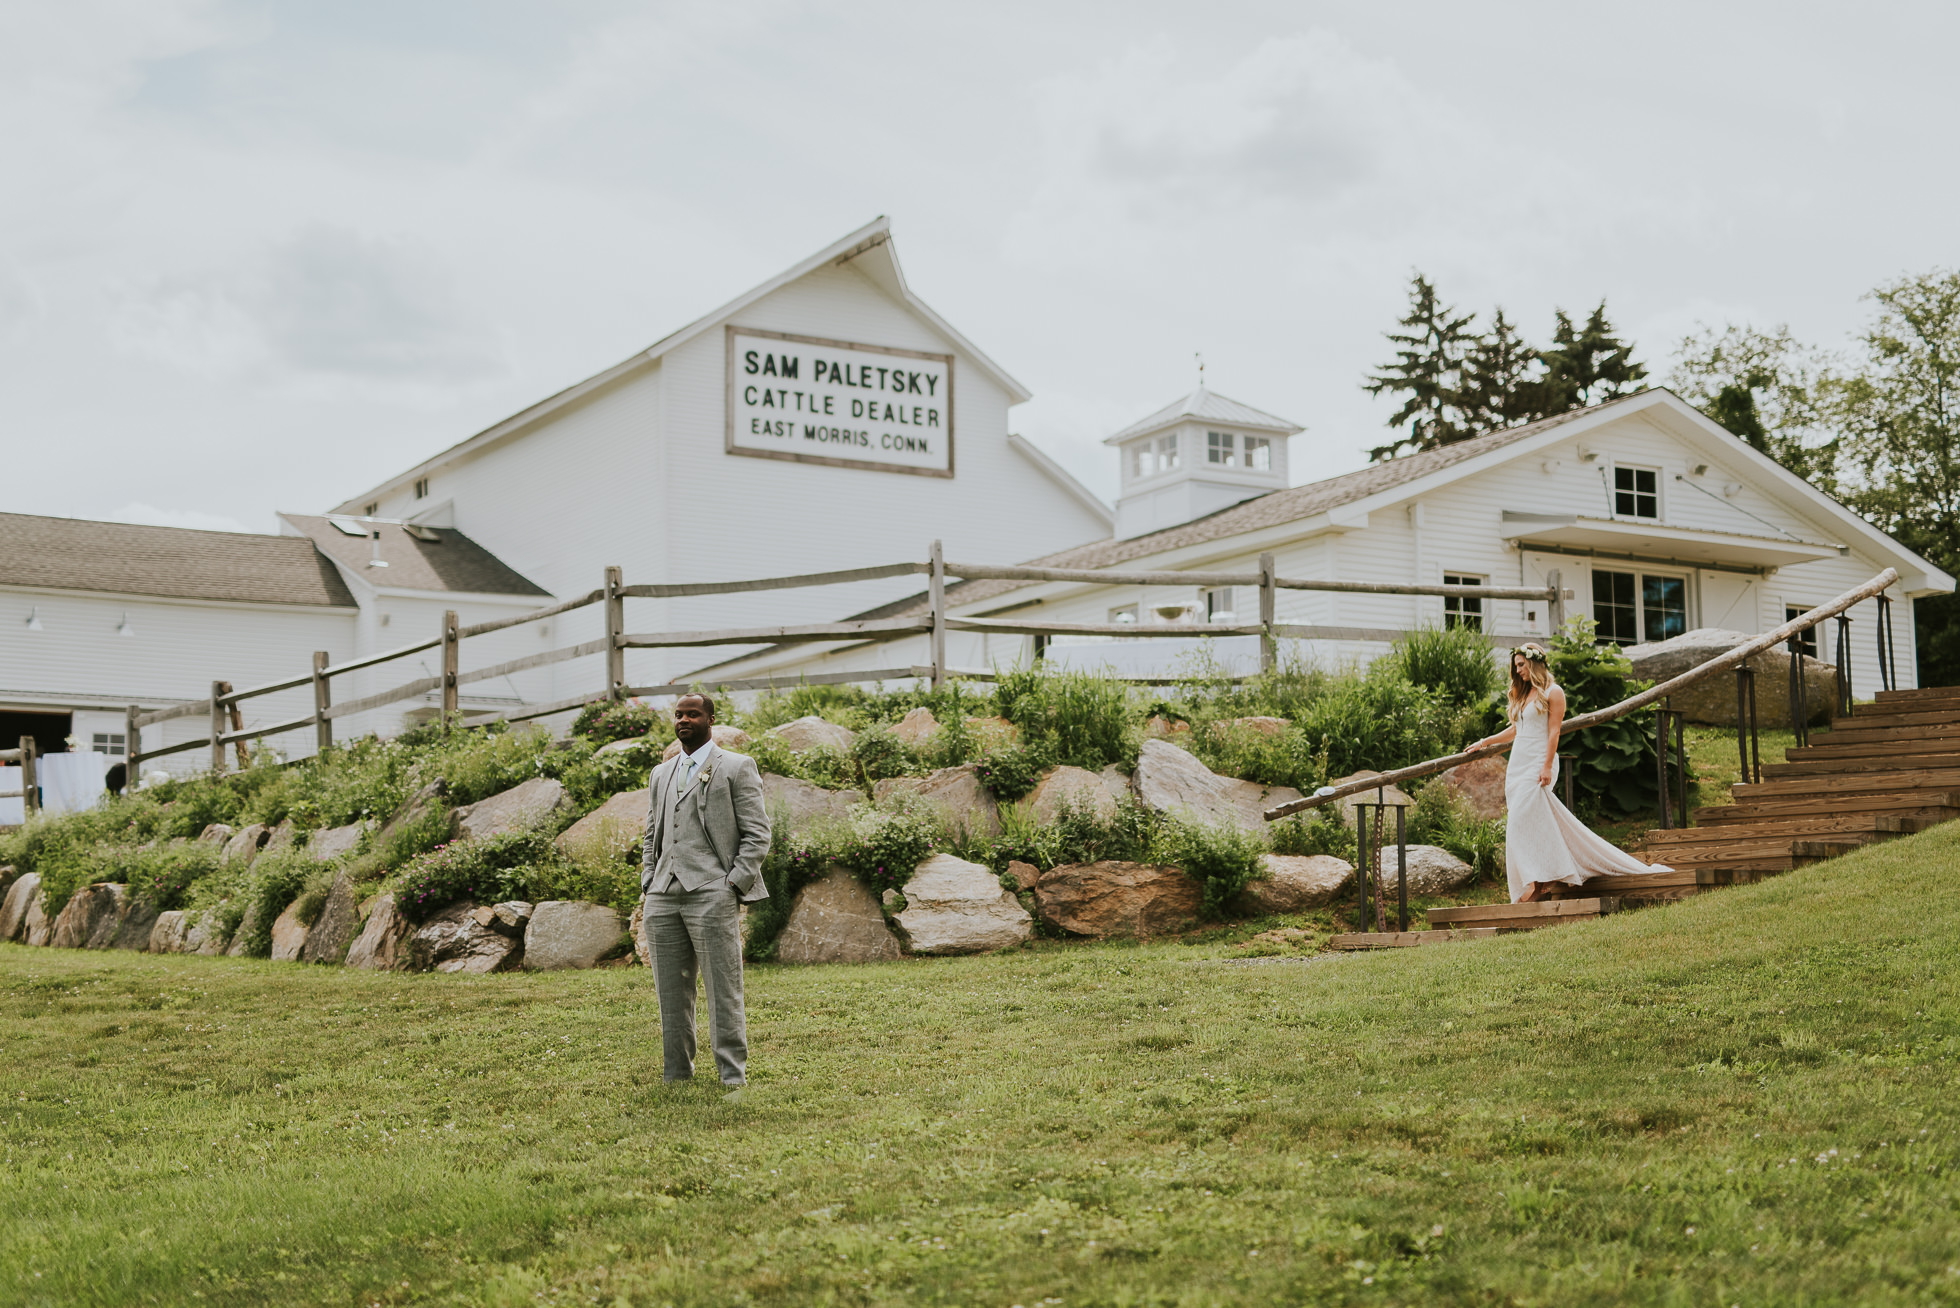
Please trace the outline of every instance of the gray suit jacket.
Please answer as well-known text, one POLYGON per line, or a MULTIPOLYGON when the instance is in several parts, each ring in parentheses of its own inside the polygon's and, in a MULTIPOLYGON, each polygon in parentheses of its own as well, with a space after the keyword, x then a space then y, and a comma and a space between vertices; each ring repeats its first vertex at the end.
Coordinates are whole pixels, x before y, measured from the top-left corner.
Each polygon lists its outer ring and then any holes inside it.
MULTIPOLYGON (((771 824, 765 805, 759 771, 753 760, 711 744, 702 774, 680 803, 696 805, 717 862, 725 869, 729 884, 746 903, 768 898, 760 867, 771 843, 771 824)), ((679 754, 655 767, 650 778, 650 806, 643 845, 642 893, 651 891, 662 853, 672 832, 675 797, 672 792, 683 756, 679 754)))

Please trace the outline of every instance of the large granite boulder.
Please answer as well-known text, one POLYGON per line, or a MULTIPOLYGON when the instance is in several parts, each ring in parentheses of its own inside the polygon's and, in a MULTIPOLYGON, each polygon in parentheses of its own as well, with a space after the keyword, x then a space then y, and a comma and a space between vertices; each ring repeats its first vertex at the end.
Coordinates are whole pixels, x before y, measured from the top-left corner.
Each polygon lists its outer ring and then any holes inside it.
POLYGON ((298 841, 298 831, 289 817, 273 827, 266 840, 260 847, 262 853, 270 853, 294 846, 298 841))
POLYGON ((367 970, 400 970, 408 964, 408 942, 414 931, 414 926, 398 908, 393 893, 382 893, 370 904, 362 931, 347 949, 345 966, 367 970))
POLYGON ((795 896, 790 916, 778 940, 776 955, 779 962, 798 964, 837 963, 864 963, 899 959, 903 954, 898 940, 888 926, 879 902, 863 884, 842 867, 832 867, 824 877, 805 885, 795 896))
POLYGON ((160 913, 153 927, 147 946, 148 952, 160 954, 185 953, 185 939, 189 928, 188 915, 180 910, 170 910, 160 913))
POLYGON ((632 937, 634 957, 638 966, 651 967, 651 951, 645 928, 644 899, 636 903, 628 923, 628 934, 632 937))
POLYGON ((1270 787, 1214 774, 1193 755, 1167 741, 1154 739, 1143 742, 1133 783, 1138 797, 1147 807, 1208 825, 1235 824, 1245 830, 1263 832, 1268 828, 1263 814, 1266 808, 1300 798, 1300 792, 1290 787, 1270 787))
MULTIPOLYGON (((739 728, 716 724, 711 729, 713 742, 723 749, 738 752, 745 752, 751 742, 750 735, 739 728)), ((678 739, 667 744, 661 756, 662 762, 672 758, 682 752, 678 739)))
POLYGON ((307 853, 316 861, 327 862, 351 853, 357 848, 365 828, 364 824, 357 822, 344 826, 313 831, 306 845, 307 853))
POLYGON ((220 823, 213 823, 207 825, 196 838, 196 842, 224 845, 234 836, 235 830, 231 825, 220 823))
POLYGON ((140 898, 130 904, 123 915, 114 937, 106 947, 114 949, 142 952, 149 950, 149 941, 162 910, 154 902, 140 898))
POLYGON ((965 830, 970 834, 991 837, 999 835, 1002 829, 997 801, 981 781, 973 765, 938 769, 927 776, 889 778, 875 783, 874 798, 883 799, 900 792, 914 792, 951 825, 965 830))
POLYGON ((906 744, 916 749, 924 747, 942 729, 930 710, 924 707, 916 707, 908 712, 892 729, 892 734, 906 744))
POLYGON ((304 937, 303 946, 297 956, 301 962, 332 965, 339 964, 346 954, 360 927, 359 903, 355 884, 349 872, 343 868, 335 877, 319 915, 304 937))
POLYGON ((1270 877, 1249 882, 1233 904, 1234 909, 1246 916, 1295 913, 1321 908, 1337 901, 1353 884, 1354 869, 1352 864, 1341 858, 1326 855, 1294 856, 1266 854, 1262 860, 1270 877))
POLYGON ((221 919, 215 911, 207 910, 192 920, 185 934, 183 952, 203 956, 219 956, 224 954, 231 937, 226 931, 221 919))
POLYGON ((249 945, 265 919, 259 903, 255 901, 248 906, 231 938, 230 942, 223 952, 227 957, 244 957, 249 945))
MULTIPOLYGON (((1699 627, 1671 639, 1624 648, 1637 678, 1657 683, 1673 678, 1754 638, 1742 632, 1699 627)), ((1779 647, 1753 657, 1748 664, 1755 670, 1756 719, 1760 727, 1787 727, 1790 720, 1790 658, 1786 648, 1779 647)), ((1737 679, 1732 671, 1711 677, 1669 697, 1671 708, 1685 712, 1691 722, 1730 726, 1736 723, 1737 679)), ((1801 655, 1807 705, 1811 723, 1823 722, 1832 715, 1836 701, 1836 669, 1832 663, 1801 655)))
POLYGON ((1191 730, 1190 723, 1179 720, 1167 718, 1161 715, 1154 715, 1146 721, 1144 729, 1146 736, 1153 739, 1165 739, 1175 737, 1187 737, 1191 730))
POLYGON ((46 911, 45 897, 37 892, 29 898, 23 925, 24 943, 30 946, 41 947, 49 945, 53 937, 54 919, 46 911))
POLYGON ((1106 860, 1091 864, 1058 866, 1040 875, 1033 892, 1043 917, 1073 934, 1099 938, 1118 937, 1141 938, 1185 929, 1196 922, 1203 905, 1203 886, 1178 868, 1106 860))
POLYGON ((484 974, 512 969, 522 959, 523 933, 511 934, 493 909, 486 911, 470 901, 460 901, 443 908, 423 923, 409 939, 410 970, 484 974))
POLYGON ((1034 865, 1018 860, 1011 860, 1007 866, 1006 876, 1013 881, 1015 890, 1023 892, 1034 890, 1040 878, 1040 869, 1034 865))
MULTIPOLYGON (((1351 832, 1356 827, 1355 808, 1365 805, 1371 806, 1377 803, 1414 805, 1413 797, 1392 784, 1347 795, 1337 802, 1342 820, 1351 832)), ((1329 785, 1338 787, 1353 781, 1374 779, 1384 774, 1366 769, 1330 781, 1329 785)), ((1390 809, 1384 812, 1389 839, 1393 839, 1395 813, 1390 809)), ((1372 835, 1375 816, 1371 808, 1369 820, 1372 835)))
POLYGON ((1461 802, 1466 812, 1479 819, 1493 819, 1505 817, 1507 810, 1504 785, 1508 762, 1504 755, 1492 755, 1472 760, 1447 770, 1440 775, 1435 783, 1448 787, 1461 802))
POLYGON ((564 785, 554 778, 534 777, 479 802, 456 809, 454 815, 456 838, 460 840, 484 839, 534 826, 569 804, 564 785))
POLYGON ((1078 767, 1058 766, 1045 773, 1025 801, 1031 815, 1041 825, 1052 825, 1066 808, 1090 812, 1105 821, 1113 820, 1118 810, 1118 801, 1103 776, 1078 767))
POLYGON ((766 734, 782 741, 797 753, 818 748, 829 748, 841 753, 848 752, 856 738, 856 732, 813 715, 807 715, 772 729, 766 734))
MULTIPOLYGON (((1446 894, 1459 888, 1475 878, 1474 867, 1438 846, 1413 844, 1406 847, 1408 894, 1427 896, 1446 894)), ((1397 884, 1398 873, 1397 852, 1392 844, 1381 852, 1381 872, 1385 889, 1392 894, 1397 884)))
POLYGON ((612 794, 601 806, 577 821, 556 838, 556 847, 569 855, 603 861, 618 859, 642 843, 650 807, 650 789, 641 789, 612 794))
POLYGON ((0 866, 0 902, 4 902, 5 893, 18 878, 20 874, 18 869, 14 864, 0 866))
POLYGON ((531 971, 591 968, 620 952, 625 926, 620 914, 609 906, 577 901, 544 901, 535 905, 524 934, 522 966, 531 971))
POLYGON ((964 954, 997 950, 1024 943, 1032 933, 1033 919, 990 869, 940 853, 919 864, 902 889, 907 907, 894 918, 906 946, 915 954, 964 954))
POLYGON ((55 921, 50 943, 57 948, 107 948, 114 939, 129 904, 128 887, 117 883, 96 883, 79 888, 73 893, 55 921))
POLYGON ((26 873, 15 878, 0 903, 0 942, 13 942, 24 938, 29 907, 38 901, 41 878, 38 873, 26 873))
POLYGON ((830 790, 802 780, 764 772, 761 776, 765 805, 773 821, 786 817, 792 831, 817 821, 846 818, 852 806, 865 800, 862 792, 851 790, 830 790))
POLYGON ((226 840, 222 849, 222 857, 227 860, 244 860, 248 862, 255 858, 271 837, 273 829, 261 824, 254 823, 239 829, 226 840))
POLYGON ((299 961, 308 936, 308 929, 297 912, 299 904, 297 900, 283 911, 272 925, 270 958, 274 961, 299 961))

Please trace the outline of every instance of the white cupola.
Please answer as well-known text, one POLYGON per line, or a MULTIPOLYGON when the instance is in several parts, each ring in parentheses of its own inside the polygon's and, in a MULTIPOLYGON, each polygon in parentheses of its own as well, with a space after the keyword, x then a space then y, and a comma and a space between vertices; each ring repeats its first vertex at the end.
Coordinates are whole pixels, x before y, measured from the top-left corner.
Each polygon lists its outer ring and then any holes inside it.
POLYGON ((1287 439, 1303 427, 1210 391, 1201 385, 1195 391, 1105 440, 1105 444, 1117 447, 1121 461, 1121 494, 1117 503, 1116 537, 1124 540, 1194 520, 1253 497, 1288 486, 1287 439))

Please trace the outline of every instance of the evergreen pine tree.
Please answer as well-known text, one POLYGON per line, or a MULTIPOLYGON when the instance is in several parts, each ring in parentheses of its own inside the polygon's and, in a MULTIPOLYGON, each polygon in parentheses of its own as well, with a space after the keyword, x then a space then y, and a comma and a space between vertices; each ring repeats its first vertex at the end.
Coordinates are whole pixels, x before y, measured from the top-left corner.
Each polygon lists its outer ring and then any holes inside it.
POLYGON ((1545 417, 1645 389, 1646 367, 1632 359, 1632 345, 1620 340, 1607 317, 1603 299, 1580 329, 1563 310, 1558 310, 1551 348, 1538 354, 1546 372, 1545 417))
POLYGON ((1402 406, 1385 424, 1394 430, 1406 427, 1406 433, 1391 443, 1369 450, 1370 460, 1381 461, 1407 451, 1421 451, 1460 440, 1474 433, 1464 422, 1460 407, 1464 354, 1477 337, 1465 331, 1476 315, 1456 316, 1454 308, 1442 306, 1432 283, 1418 271, 1412 278, 1409 314, 1398 322, 1405 331, 1385 333, 1397 348, 1395 360, 1370 376, 1364 387, 1371 395, 1404 395, 1402 406))
POLYGON ((1543 386, 1533 374, 1540 354, 1524 340, 1499 306, 1494 312, 1489 331, 1476 339, 1464 358, 1459 406, 1466 425, 1473 435, 1498 430, 1542 416, 1543 386))

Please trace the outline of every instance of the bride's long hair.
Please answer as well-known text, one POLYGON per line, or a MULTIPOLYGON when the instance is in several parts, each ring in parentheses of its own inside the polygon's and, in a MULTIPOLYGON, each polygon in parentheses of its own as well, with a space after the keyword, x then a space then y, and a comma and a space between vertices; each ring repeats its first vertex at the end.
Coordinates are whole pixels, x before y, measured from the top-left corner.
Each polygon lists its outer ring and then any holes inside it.
POLYGON ((1549 690, 1555 684, 1549 668, 1546 650, 1534 643, 1528 643, 1513 650, 1509 660, 1509 688, 1507 710, 1508 720, 1514 723, 1519 720, 1535 693, 1542 703, 1548 703, 1549 690), (1523 656, 1524 671, 1521 676, 1518 668, 1519 654, 1523 656))

